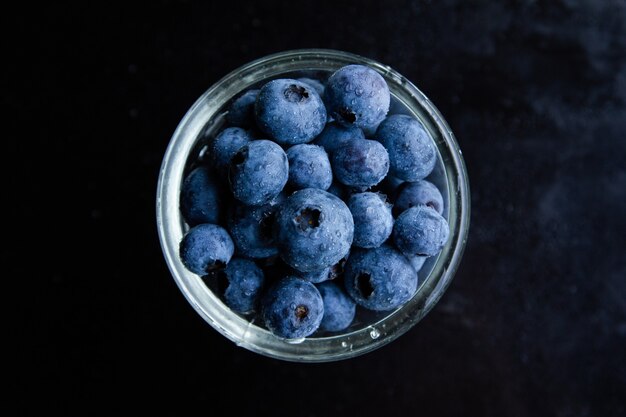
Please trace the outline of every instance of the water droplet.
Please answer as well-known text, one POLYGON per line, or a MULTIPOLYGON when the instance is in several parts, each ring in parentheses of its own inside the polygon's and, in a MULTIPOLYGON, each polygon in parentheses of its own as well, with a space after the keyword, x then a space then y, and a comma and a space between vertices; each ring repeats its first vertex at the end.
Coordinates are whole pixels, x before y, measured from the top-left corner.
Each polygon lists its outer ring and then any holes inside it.
POLYGON ((343 348, 347 348, 348 346, 347 342, 343 341, 342 343, 341 341, 341 345, 343 348))
POLYGON ((372 339, 376 339, 380 336, 380 332, 375 328, 372 328, 371 332, 370 330, 370 336, 372 339))

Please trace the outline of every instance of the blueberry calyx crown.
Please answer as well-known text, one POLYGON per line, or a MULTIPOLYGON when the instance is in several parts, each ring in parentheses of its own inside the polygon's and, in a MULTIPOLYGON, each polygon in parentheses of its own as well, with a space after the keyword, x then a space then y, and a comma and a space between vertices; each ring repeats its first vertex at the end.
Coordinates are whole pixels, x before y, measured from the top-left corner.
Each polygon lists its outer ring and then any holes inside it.
POLYGON ((344 272, 344 268, 345 264, 346 264, 347 258, 344 257, 338 262, 330 267, 329 272, 329 280, 332 280, 338 277, 344 272))
POLYGON ((356 114, 347 108, 341 108, 338 112, 338 116, 340 117, 342 121, 349 124, 353 124, 356 120, 357 119, 356 114))
POLYGON ((302 305, 298 305, 295 309, 295 315, 297 320, 300 321, 304 320, 307 317, 308 313, 308 309, 306 306, 302 305))
POLYGON ((309 98, 309 93, 304 87, 293 84, 291 84, 284 90, 284 95, 287 101, 293 103, 302 102, 309 98))
POLYGON ((362 296, 366 299, 370 297, 374 291, 374 289, 370 281, 371 277, 370 273, 366 272, 361 272, 357 277, 356 283, 357 289, 362 296))
POLYGON ((321 221, 322 215, 320 210, 313 208, 307 207, 301 211, 294 219, 296 223, 302 231, 305 231, 319 227, 321 221))
POLYGON ((248 156, 248 149, 244 147, 235 154, 232 159, 232 164, 235 165, 239 165, 245 162, 248 156))

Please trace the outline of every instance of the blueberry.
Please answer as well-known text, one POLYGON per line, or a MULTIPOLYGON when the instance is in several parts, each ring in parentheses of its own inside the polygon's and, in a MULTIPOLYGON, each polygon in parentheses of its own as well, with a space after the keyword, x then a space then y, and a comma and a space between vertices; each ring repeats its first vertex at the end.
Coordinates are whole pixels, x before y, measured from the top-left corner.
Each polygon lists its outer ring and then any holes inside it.
POLYGON ((253 89, 245 92, 233 102, 226 117, 227 122, 234 126, 239 127, 248 128, 254 126, 254 108, 255 102, 259 93, 259 89, 253 89))
POLYGON ((289 168, 287 156, 280 146, 270 140, 255 140, 242 147, 231 159, 229 177, 231 189, 235 198, 247 205, 261 205, 267 203, 281 192, 288 179, 289 168))
POLYGON ((274 334, 283 338, 302 338, 310 335, 318 329, 324 313, 324 306, 322 298, 316 287, 311 283, 296 277, 289 276, 282 279, 269 288, 262 300, 262 315, 268 329, 274 334))
POLYGON ((338 70, 330 76, 326 85, 324 99, 329 114, 339 122, 347 126, 355 126, 372 133, 386 116, 390 106, 390 94, 388 86, 383 77, 373 69, 362 65, 348 65, 338 70))
POLYGON ((218 271, 215 275, 222 294, 226 305, 233 310, 239 313, 243 314, 251 312, 256 309, 264 283, 264 276, 263 272, 253 261, 240 258, 232 258, 224 270, 218 271))
POLYGON ((381 311, 391 310, 407 302, 413 295, 417 288, 418 276, 405 256, 395 249, 386 244, 374 249, 354 249, 349 257, 345 267, 345 286, 348 293, 358 304, 370 310, 381 311))
POLYGON ((406 255, 433 256, 437 254, 443 247, 447 241, 449 236, 449 226, 446 220, 432 208, 420 205, 407 209, 396 219, 393 231, 393 238, 396 246, 406 255))
POLYGON ((319 329, 321 330, 333 332, 344 330, 351 324, 354 318, 356 310, 356 304, 345 292, 340 286, 333 282, 328 281, 318 284, 317 286, 322 298, 324 306, 324 314, 319 329))
POLYGON ((223 169, 227 168, 232 158, 237 152, 242 147, 252 140, 252 138, 246 130, 236 127, 231 127, 223 130, 217 135, 211 145, 211 153, 214 166, 219 169, 223 169))
POLYGON ((354 139, 365 139, 365 135, 361 129, 355 126, 344 126, 335 122, 332 122, 327 124, 323 130, 315 139, 313 143, 320 146, 324 147, 327 153, 331 154, 333 152, 338 148, 354 139))
POLYGON ((394 207, 394 214, 397 216, 407 209, 417 205, 425 205, 431 207, 440 214, 443 214, 443 198, 438 188, 433 184, 426 180, 420 180, 416 182, 408 182, 403 184, 398 190, 398 192, 394 207))
POLYGON ((201 224, 190 228, 181 241, 179 250, 181 260, 187 269, 196 274, 203 276, 210 272, 224 268, 233 255, 234 249, 234 245, 232 240, 227 231, 220 226, 212 224, 201 224))
POLYGON ((220 217, 221 207, 220 188, 211 171, 205 166, 199 166, 192 170, 186 177, 181 187, 180 202, 181 213, 187 223, 191 226, 203 223, 217 223, 220 217))
POLYGON ((424 178, 432 172, 437 159, 436 149, 433 141, 421 122, 412 117, 405 115, 393 115, 386 118, 380 125, 376 133, 376 138, 382 143, 389 153, 390 166, 389 173, 405 181, 416 181, 424 178))
POLYGON ((323 83, 318 80, 310 78, 304 77, 296 79, 308 85, 314 89, 318 94, 321 97, 323 97, 325 87, 324 87, 323 83))
POLYGON ((275 240, 280 250, 280 255, 285 262, 296 270, 304 272, 320 270, 335 264, 348 254, 353 239, 354 225, 351 213, 345 203, 335 196, 323 190, 308 188, 294 192, 279 208, 275 217, 274 232, 275 240))
POLYGON ((321 98, 314 88, 300 81, 289 79, 277 79, 267 83, 261 88, 255 104, 255 113, 257 124, 262 131, 281 145, 290 145, 311 142, 322 130, 327 120, 327 113, 321 98))
POLYGON ((385 148, 377 141, 357 139, 351 141, 337 149, 332 155, 331 163, 336 179, 343 184, 354 188, 361 191, 377 184, 385 177, 389 169, 390 162, 388 154, 385 148))
POLYGON ((272 227, 278 204, 286 198, 284 194, 282 192, 268 203, 261 206, 248 206, 241 204, 236 204, 228 219, 228 229, 231 235, 239 255, 256 259, 263 258, 267 258, 278 254, 278 249, 274 241, 272 233, 272 227))
POLYGON ((374 248, 383 244, 391 234, 393 227, 393 218, 391 212, 391 205, 386 202, 386 198, 382 194, 368 192, 353 194, 350 198, 347 204, 352 214, 354 222, 354 234, 353 245, 363 248, 374 248))
POLYGON ((332 181, 332 172, 330 163, 326 151, 320 146, 308 144, 299 144, 291 147, 286 151, 289 164, 289 176, 288 183, 293 189, 312 188, 318 188, 324 190, 328 189, 332 181))

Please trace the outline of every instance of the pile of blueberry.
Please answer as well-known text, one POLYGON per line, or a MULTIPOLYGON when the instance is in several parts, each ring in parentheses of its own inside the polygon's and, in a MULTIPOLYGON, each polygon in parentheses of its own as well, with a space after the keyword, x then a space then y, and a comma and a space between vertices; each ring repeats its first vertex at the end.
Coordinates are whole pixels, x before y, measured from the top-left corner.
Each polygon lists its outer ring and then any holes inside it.
POLYGON ((443 215, 444 201, 437 187, 425 179, 433 170, 437 159, 436 146, 423 125, 413 117, 401 114, 389 114, 390 96, 388 85, 379 73, 364 65, 348 65, 336 71, 325 81, 310 78, 276 79, 244 92, 232 104, 226 116, 227 125, 210 142, 204 157, 193 163, 183 182, 180 201, 181 212, 189 227, 180 244, 180 257, 186 268, 204 279, 230 309, 247 317, 282 338, 303 338, 318 332, 337 332, 348 328, 353 321, 357 307, 377 311, 397 309, 415 294, 418 283, 418 272, 427 257, 438 254, 448 239, 449 227, 443 215))

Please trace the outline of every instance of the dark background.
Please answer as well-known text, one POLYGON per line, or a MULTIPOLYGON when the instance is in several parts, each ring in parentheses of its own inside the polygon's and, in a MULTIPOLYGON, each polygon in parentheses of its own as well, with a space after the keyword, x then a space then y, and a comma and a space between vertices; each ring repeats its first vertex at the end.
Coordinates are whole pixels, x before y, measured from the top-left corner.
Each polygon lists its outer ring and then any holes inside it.
POLYGON ((361 2, 238 2, 162 1, 122 4, 28 6, 2 16, 4 137, 6 178, 3 277, 20 288, 6 290, 8 339, 16 354, 8 357, 10 402, 21 416, 41 410, 48 415, 130 414, 138 410, 154 415, 187 416, 218 414, 218 408, 239 416, 267 414, 309 416, 341 415, 508 416, 626 416, 626 3, 622 1, 444 1, 387 1, 369 8, 361 2), (269 53, 304 47, 326 47, 352 52, 386 63, 414 82, 437 106, 451 126, 464 153, 471 183, 472 213, 468 245, 458 273, 442 300, 424 320, 396 341, 372 353, 342 362, 310 365, 282 362, 248 352, 222 337, 197 315, 177 288, 162 257, 155 226, 155 192, 161 159, 180 118, 208 87, 236 67, 269 53))

